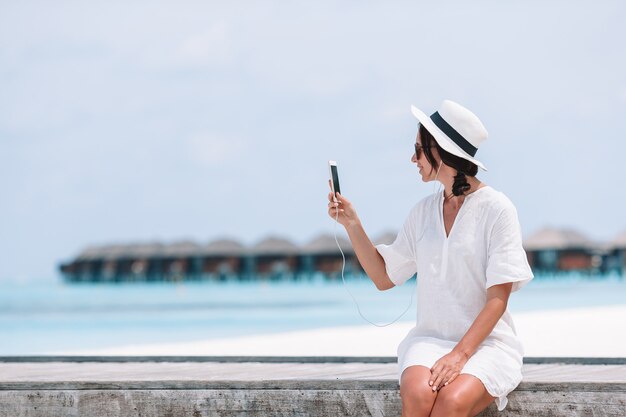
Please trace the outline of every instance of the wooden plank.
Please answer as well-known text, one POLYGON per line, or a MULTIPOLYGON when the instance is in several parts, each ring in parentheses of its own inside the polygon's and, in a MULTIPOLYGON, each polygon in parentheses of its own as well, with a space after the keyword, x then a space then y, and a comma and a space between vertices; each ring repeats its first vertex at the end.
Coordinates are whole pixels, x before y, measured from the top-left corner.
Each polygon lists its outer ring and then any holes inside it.
MULTIPOLYGON (((302 364, 248 363, 196 363, 192 364, 176 363, 0 363, 0 382, 21 381, 39 382, 64 380, 73 381, 146 380, 221 380, 266 380, 289 379, 297 380, 310 379, 348 379, 361 380, 376 379, 397 381, 397 364, 340 363, 302 364)), ((542 365, 523 365, 524 382, 626 382, 626 365, 567 365, 546 364, 542 365)))
MULTIPOLYGON (((401 403, 398 390, 249 390, 119 390, 103 391, 99 390, 33 391, 0 391, 0 417, 9 417, 114 416, 192 417, 205 416, 310 416, 314 417, 339 416, 401 416, 401 403)), ((552 394, 548 392, 515 391, 509 395, 509 404, 503 412, 497 412, 493 404, 480 417, 538 417, 583 416, 600 415, 606 417, 623 417, 626 410, 625 396, 617 397, 611 392, 582 392, 552 394)))
MULTIPOLYGON (((202 416, 352 416, 399 416, 401 411, 396 363, 314 363, 232 362, 142 362, 138 363, 86 362, 8 362, 0 363, 0 417, 111 416, 197 417, 202 416)), ((508 397, 510 402, 504 412, 497 412, 494 404, 480 417, 539 416, 626 416, 626 365, 587 365, 559 363, 524 364, 524 380, 508 397)))
MULTIPOLYGON (((127 362, 136 363, 151 362, 186 363, 219 362, 235 363, 248 362, 273 363, 397 363, 397 358, 393 356, 369 357, 356 356, 352 357, 346 356, 53 356, 49 355, 43 356, 31 355, 29 356, 0 356, 0 362, 15 363, 60 362, 68 362, 72 363, 89 362, 122 363, 127 362)), ((573 364, 588 365, 592 364, 599 365, 626 365, 626 357, 523 357, 524 364, 573 364)))
POLYGON ((238 390, 225 391, 205 390, 181 391, 121 391, 66 391, 62 393, 55 391, 40 391, 27 397, 23 395, 16 397, 13 393, 0 391, 0 417, 27 417, 38 416, 55 417, 102 416, 113 417, 122 416, 137 417, 141 416, 162 417, 170 416, 183 417, 217 416, 240 417, 248 416, 259 417, 286 416, 353 416, 357 417, 372 416, 400 416, 400 405, 397 391, 371 390, 366 396, 360 391, 331 390, 305 391, 279 390, 274 391, 238 390))

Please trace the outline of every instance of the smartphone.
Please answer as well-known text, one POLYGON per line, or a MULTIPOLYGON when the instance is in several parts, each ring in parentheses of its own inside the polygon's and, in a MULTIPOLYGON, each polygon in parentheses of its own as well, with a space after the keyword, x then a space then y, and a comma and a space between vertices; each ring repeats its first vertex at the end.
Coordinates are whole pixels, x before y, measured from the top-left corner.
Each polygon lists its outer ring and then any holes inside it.
POLYGON ((336 193, 341 193, 340 189, 338 173, 337 162, 331 160, 327 163, 329 163, 330 176, 331 182, 331 186, 333 194, 333 199, 337 198, 336 197, 336 193))

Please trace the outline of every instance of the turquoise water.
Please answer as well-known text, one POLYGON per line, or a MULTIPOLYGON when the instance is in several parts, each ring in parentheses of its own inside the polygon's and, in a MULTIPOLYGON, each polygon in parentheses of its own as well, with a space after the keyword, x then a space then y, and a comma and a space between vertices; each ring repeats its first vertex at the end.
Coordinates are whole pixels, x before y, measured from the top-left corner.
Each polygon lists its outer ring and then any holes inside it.
MULTIPOLYGON (((0 355, 53 354, 65 351, 102 348, 132 344, 185 342, 215 338, 259 334, 337 326, 368 324, 359 316, 354 303, 341 282, 319 281, 310 282, 274 282, 151 284, 64 284, 60 282, 48 284, 0 284, 0 355)), ((571 276, 566 278, 538 277, 520 291, 511 296, 509 306, 511 313, 536 310, 614 305, 626 305, 626 280, 620 277, 590 278, 571 276)), ((366 277, 348 280, 346 285, 357 299, 363 313, 369 320, 380 323, 390 322, 404 311, 415 288, 414 279, 405 285, 380 293, 366 277)), ((413 321, 415 312, 415 299, 413 305, 401 320, 413 321)))

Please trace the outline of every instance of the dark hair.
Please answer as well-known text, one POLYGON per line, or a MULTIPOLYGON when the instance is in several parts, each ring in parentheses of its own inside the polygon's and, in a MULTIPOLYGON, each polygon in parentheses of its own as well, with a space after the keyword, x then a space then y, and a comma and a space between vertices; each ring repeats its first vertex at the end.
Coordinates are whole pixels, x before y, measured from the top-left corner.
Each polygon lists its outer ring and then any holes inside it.
POLYGON ((467 180, 466 176, 475 177, 478 171, 478 165, 452 154, 442 149, 429 131, 424 126, 420 124, 419 129, 419 133, 424 154, 431 165, 431 173, 437 164, 431 150, 430 146, 435 146, 440 156, 443 163, 457 170, 457 175, 455 175, 452 191, 455 196, 463 195, 470 190, 471 187, 467 180))

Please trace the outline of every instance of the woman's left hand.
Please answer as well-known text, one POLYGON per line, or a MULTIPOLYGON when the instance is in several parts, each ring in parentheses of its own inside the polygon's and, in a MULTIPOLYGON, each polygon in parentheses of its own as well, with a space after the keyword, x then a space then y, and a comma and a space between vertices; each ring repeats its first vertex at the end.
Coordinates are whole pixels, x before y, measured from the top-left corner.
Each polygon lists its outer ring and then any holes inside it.
POLYGON ((429 380, 429 384, 434 391, 438 390, 442 387, 452 382, 460 373, 469 358, 466 354, 454 350, 437 360, 431 369, 431 376, 429 380))

